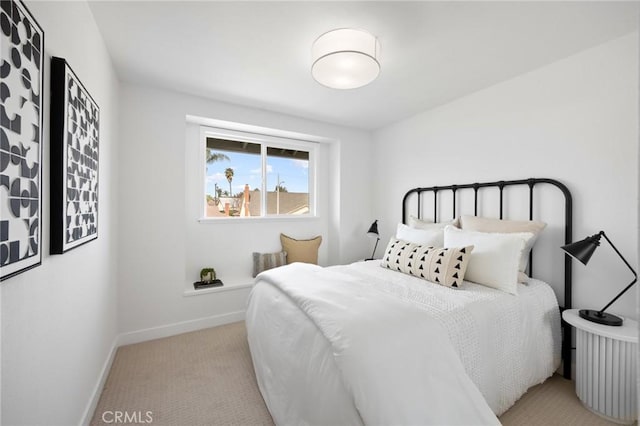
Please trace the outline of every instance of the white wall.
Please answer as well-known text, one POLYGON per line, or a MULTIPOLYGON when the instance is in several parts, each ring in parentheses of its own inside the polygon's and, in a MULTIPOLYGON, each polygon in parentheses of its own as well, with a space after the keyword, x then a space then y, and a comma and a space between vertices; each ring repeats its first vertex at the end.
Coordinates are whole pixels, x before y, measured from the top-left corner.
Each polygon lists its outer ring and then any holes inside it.
MULTIPOLYGON (((437 108, 422 113, 374 133, 376 168, 383 171, 374 178, 376 215, 385 220, 381 225, 386 236, 390 236, 401 215, 400 205, 403 194, 412 187, 535 177, 555 178, 565 183, 574 195, 574 241, 603 229, 633 266, 638 266, 638 33, 633 33, 437 108)), ((574 263, 574 307, 600 309, 633 278, 605 241, 587 267, 574 263)), ((635 317, 636 287, 609 309, 615 313, 635 317)), ((552 269, 559 269, 562 263, 559 242, 543 251, 553 256, 552 269)), ((544 268, 537 267, 544 278, 544 268)), ((551 283, 559 289, 559 283, 551 283)))
POLYGON ((82 421, 111 350, 117 333, 116 303, 117 299, 116 269, 117 221, 117 149, 118 137, 117 110, 118 82, 105 47, 87 4, 72 2, 29 2, 28 7, 45 31, 44 126, 43 187, 43 261, 41 266, 3 282, 1 287, 2 341, 2 423, 6 425, 30 425, 77 424, 82 421), (50 58, 52 54, 66 59, 100 106, 100 113, 99 238, 63 255, 49 256, 49 179, 50 165, 49 128, 50 58))
MULTIPOLYGON (((249 289, 184 297, 183 292, 197 280, 200 268, 212 265, 224 282, 251 282, 251 252, 280 250, 279 233, 283 232, 299 239, 321 234, 323 241, 320 252, 320 264, 329 264, 349 262, 365 256, 371 242, 364 236, 373 218, 371 214, 371 192, 368 180, 371 155, 369 133, 259 110, 236 106, 153 88, 123 83, 121 103, 120 197, 119 302, 120 331, 127 333, 244 310, 249 289), (186 115, 191 115, 300 133, 332 139, 337 142, 322 146, 319 184, 322 194, 319 218, 293 221, 198 223, 200 195, 192 187, 198 183, 197 157, 200 140, 197 127, 187 125, 186 115)), ((182 330, 200 326, 193 323, 182 330)))

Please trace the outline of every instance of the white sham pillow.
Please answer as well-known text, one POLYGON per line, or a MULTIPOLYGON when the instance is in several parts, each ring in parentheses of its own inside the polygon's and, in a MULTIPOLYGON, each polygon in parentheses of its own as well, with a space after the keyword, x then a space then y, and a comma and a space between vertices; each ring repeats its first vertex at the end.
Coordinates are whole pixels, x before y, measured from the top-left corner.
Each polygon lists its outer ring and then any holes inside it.
POLYGON ((459 220, 458 218, 448 221, 435 223, 431 221, 418 218, 414 216, 410 215, 409 218, 408 225, 413 228, 420 229, 444 229, 446 226, 451 225, 457 227, 459 226, 459 220))
POLYGON ((399 223, 397 227, 396 236, 397 239, 416 244, 421 245, 441 248, 443 245, 443 228, 427 229, 418 229, 410 227, 401 223, 399 223))
POLYGON ((531 233, 532 237, 526 241, 526 246, 520 261, 519 269, 522 274, 520 274, 520 282, 526 282, 527 276, 525 273, 529 259, 529 254, 539 235, 546 227, 546 223, 539 221, 522 221, 499 219, 463 215, 460 218, 460 228, 464 230, 497 233, 531 233))
POLYGON ((444 230, 444 248, 462 247, 473 244, 474 247, 465 276, 466 280, 491 287, 512 294, 516 295, 519 276, 519 264, 527 241, 532 238, 532 233, 488 233, 458 229, 452 226, 447 226, 444 230))

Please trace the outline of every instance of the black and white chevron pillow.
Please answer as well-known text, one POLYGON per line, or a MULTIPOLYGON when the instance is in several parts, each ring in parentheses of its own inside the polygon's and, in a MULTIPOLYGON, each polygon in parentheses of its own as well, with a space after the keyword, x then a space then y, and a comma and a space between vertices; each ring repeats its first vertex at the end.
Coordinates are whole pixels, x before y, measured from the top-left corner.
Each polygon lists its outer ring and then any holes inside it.
POLYGON ((439 284, 450 287, 458 287, 462 284, 473 247, 472 245, 460 248, 436 248, 429 246, 423 246, 392 238, 387 246, 381 263, 382 267, 412 275, 439 284))

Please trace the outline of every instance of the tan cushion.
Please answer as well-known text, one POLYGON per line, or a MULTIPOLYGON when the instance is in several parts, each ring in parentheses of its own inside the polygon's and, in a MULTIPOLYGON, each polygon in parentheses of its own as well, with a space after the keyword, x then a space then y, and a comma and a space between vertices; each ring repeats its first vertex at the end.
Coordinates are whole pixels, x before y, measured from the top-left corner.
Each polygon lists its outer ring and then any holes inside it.
POLYGON ((399 239, 391 238, 386 249, 380 266, 418 277, 448 287, 461 287, 470 258, 473 246, 457 248, 438 248, 410 243, 399 239))
POLYGON ((256 277, 260 273, 266 270, 272 269, 287 264, 287 255, 286 250, 282 252, 272 253, 261 253, 253 252, 253 277, 256 277))
POLYGON ((318 250, 322 240, 321 236, 306 240, 296 240, 284 234, 280 234, 280 237, 283 251, 287 252, 287 265, 296 262, 300 262, 314 264, 318 264, 318 250))
POLYGON ((462 216, 460 219, 460 228, 464 230, 493 233, 530 233, 534 236, 525 242, 525 249, 522 254, 519 264, 519 271, 522 273, 519 277, 519 282, 526 282, 526 276, 524 273, 527 267, 529 254, 539 235, 546 226, 546 223, 539 221, 523 221, 509 220, 472 216, 462 216))
POLYGON ((539 221, 524 221, 508 220, 492 218, 472 216, 465 216, 460 217, 460 229, 482 232, 510 233, 519 232, 530 232, 538 235, 546 226, 546 223, 539 221))

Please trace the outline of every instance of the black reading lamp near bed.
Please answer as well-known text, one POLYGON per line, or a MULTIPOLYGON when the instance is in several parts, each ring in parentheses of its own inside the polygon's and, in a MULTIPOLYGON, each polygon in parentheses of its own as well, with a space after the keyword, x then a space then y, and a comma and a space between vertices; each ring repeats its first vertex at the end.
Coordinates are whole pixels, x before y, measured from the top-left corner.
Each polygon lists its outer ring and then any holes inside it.
POLYGON ((598 311, 594 310, 579 310, 580 317, 590 321, 606 325, 615 326, 621 326, 623 322, 623 318, 604 312, 604 311, 636 283, 637 279, 636 272, 613 244, 606 235, 603 230, 598 233, 579 241, 561 247, 565 252, 585 265, 588 263, 593 253, 600 244, 601 237, 604 237, 625 264, 632 272, 634 276, 633 281, 616 296, 605 307, 598 311))
POLYGON ((376 243, 375 243, 371 258, 368 258, 364 260, 367 261, 374 260, 375 252, 377 248, 377 245, 380 239, 379 237, 379 233, 377 224, 377 220, 375 220, 372 224, 367 232, 367 235, 372 238, 376 238, 376 243))

